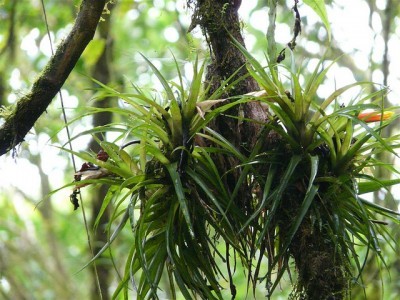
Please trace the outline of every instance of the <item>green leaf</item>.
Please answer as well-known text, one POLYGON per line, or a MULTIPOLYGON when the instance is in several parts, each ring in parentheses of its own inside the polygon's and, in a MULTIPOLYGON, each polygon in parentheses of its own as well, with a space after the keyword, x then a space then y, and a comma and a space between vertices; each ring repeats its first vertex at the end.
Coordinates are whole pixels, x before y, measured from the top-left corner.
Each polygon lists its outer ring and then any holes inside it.
MULTIPOLYGON (((122 298, 117 298, 120 293, 124 288, 125 293, 126 292, 128 285, 129 279, 130 281, 131 279, 134 284, 134 279, 131 275, 131 266, 130 261, 131 263, 134 254, 135 248, 136 247, 132 246, 128 255, 127 256, 127 262, 130 262, 125 264, 124 276, 121 280, 113 293, 112 298, 113 299, 120 299, 122 298)), ((124 299, 128 299, 126 296, 124 299)))
POLYGON ((304 120, 304 118, 307 114, 310 102, 311 101, 304 101, 307 99, 304 99, 302 94, 301 87, 299 81, 299 77, 294 74, 292 74, 292 87, 294 95, 293 96, 295 100, 294 105, 295 106, 294 111, 294 120, 298 122, 299 121, 304 120))
POLYGON ((191 223, 188 206, 186 200, 185 193, 184 195, 184 190, 179 173, 177 171, 177 163, 173 163, 171 164, 167 164, 166 167, 171 177, 171 179, 175 188, 175 192, 179 202, 180 206, 180 208, 182 212, 191 234, 192 235, 194 234, 193 227, 191 223))
POLYGON ((212 129, 207 127, 206 130, 207 132, 212 134, 212 136, 204 134, 198 133, 198 135, 208 139, 218 144, 222 147, 227 150, 233 155, 234 155, 244 162, 245 158, 236 147, 232 144, 220 134, 212 129))
POLYGON ((310 77, 305 87, 304 92, 308 99, 312 99, 315 95, 319 87, 322 83, 325 78, 326 74, 333 65, 339 58, 338 58, 333 61, 325 68, 321 67, 323 65, 324 61, 325 53, 318 62, 318 63, 310 77))
POLYGON ((177 101, 173 99, 170 103, 170 107, 171 121, 172 119, 171 125, 172 125, 170 129, 171 129, 172 137, 172 142, 175 147, 181 145, 182 143, 182 121, 183 123, 182 117, 181 110, 177 101))
POLYGON ((276 173, 276 169, 277 169, 275 165, 271 165, 267 174, 267 178, 264 187, 262 199, 259 206, 256 210, 248 219, 245 223, 240 230, 241 231, 245 229, 252 221, 254 219, 258 217, 262 212, 265 208, 267 201, 266 201, 270 195, 270 193, 272 182, 275 177, 276 173))
POLYGON ((108 190, 106 195, 103 200, 102 205, 99 212, 98 212, 94 225, 95 230, 97 229, 99 222, 105 210, 115 195, 119 188, 115 186, 111 186, 108 190))
POLYGON ((353 139, 354 127, 353 123, 351 119, 347 119, 346 132, 344 139, 340 148, 339 154, 339 160, 346 154, 348 150, 351 146, 351 143, 353 139))
POLYGON ((257 242, 257 245, 260 245, 262 240, 266 233, 269 228, 269 224, 274 217, 277 210, 282 200, 285 191, 290 182, 295 171, 298 165, 302 161, 302 156, 298 155, 292 156, 282 177, 277 187, 271 194, 266 201, 271 201, 271 208, 269 212, 269 217, 267 218, 257 242))
POLYGON ((105 39, 93 39, 88 45, 85 49, 81 56, 82 57, 84 62, 89 68, 96 64, 103 52, 105 47, 106 43, 105 39))
POLYGON ((148 145, 148 143, 144 148, 147 154, 151 154, 159 161, 164 165, 168 165, 170 162, 168 159, 162 152, 159 148, 152 145, 148 145))
MULTIPOLYGON (((298 129, 294 123, 295 118, 296 118, 290 108, 290 110, 281 109, 283 108, 270 102, 269 106, 273 112, 277 115, 278 118, 282 123, 285 129, 288 133, 290 137, 293 137, 300 138, 300 133, 298 129)), ((299 143, 296 140, 295 143, 299 143)))
POLYGON ((138 174, 139 172, 137 165, 137 161, 133 160, 131 156, 125 151, 123 150, 119 150, 119 154, 123 162, 128 165, 133 174, 138 174))
MULTIPOLYGON (((283 255, 285 255, 286 251, 291 244, 292 240, 301 224, 313 201, 318 191, 318 186, 313 184, 315 178, 318 170, 318 156, 311 156, 311 172, 309 181, 309 185, 305 196, 298 213, 293 222, 289 230, 289 232, 284 242, 284 245, 274 260, 273 266, 275 266, 281 259, 283 255)), ((270 292, 272 293, 277 286, 280 280, 275 280, 270 292)))
POLYGON ((197 70, 198 60, 197 56, 196 59, 193 69, 194 74, 190 88, 188 99, 184 108, 183 113, 185 120, 191 120, 195 112, 196 104, 198 100, 202 86, 202 77, 204 70, 205 66, 205 62, 201 65, 200 70, 197 70))
POLYGON ((311 189, 315 179, 318 172, 319 160, 319 156, 315 155, 316 156, 310 156, 311 170, 309 182, 309 183, 306 194, 307 193, 309 193, 311 189))
POLYGON ((75 273, 79 273, 80 272, 87 267, 103 254, 110 246, 122 230, 124 227, 129 218, 129 209, 127 208, 125 213, 122 218, 120 222, 117 226, 115 230, 111 236, 109 240, 96 254, 92 259, 88 262, 77 272, 75 273))
POLYGON ((232 228, 232 226, 224 210, 220 205, 217 198, 215 197, 214 193, 211 192, 211 188, 201 179, 199 175, 192 170, 188 169, 187 172, 190 177, 201 187, 204 192, 215 206, 218 210, 218 211, 223 217, 226 221, 228 225, 228 226, 232 228))
POLYGON ((382 180, 375 179, 374 181, 364 182, 360 182, 359 185, 359 194, 363 194, 377 191, 382 188, 389 188, 390 186, 400 184, 400 179, 382 180))
POLYGON ((324 120, 320 119, 321 115, 330 104, 341 95, 348 90, 356 86, 360 86, 368 84, 369 86, 372 82, 365 81, 363 82, 356 82, 345 86, 336 90, 320 105, 318 110, 316 111, 311 119, 310 123, 312 123, 314 127, 318 127, 324 120))
POLYGON ((145 60, 151 68, 163 86, 165 91, 167 94, 168 100, 172 100, 174 99, 176 100, 172 90, 170 86, 165 78, 157 68, 157 67, 152 64, 150 60, 146 58, 143 54, 140 53, 140 54, 145 60))
POLYGON ((116 166, 113 163, 109 162, 104 162, 99 160, 91 155, 87 153, 79 152, 72 151, 66 148, 58 147, 56 147, 64 151, 65 151, 74 155, 77 157, 79 157, 84 161, 93 163, 114 173, 124 178, 128 178, 132 176, 132 175, 131 171, 127 168, 126 169, 126 165, 116 166))
POLYGON ((181 267, 181 260, 178 256, 176 252, 175 242, 176 236, 176 232, 174 224, 174 221, 178 212, 178 203, 174 203, 170 209, 168 215, 165 234, 166 234, 166 245, 168 257, 170 261, 170 265, 176 282, 179 288, 185 299, 193 299, 182 277, 181 276, 181 272, 178 271, 178 268, 181 267))
MULTIPOLYGON (((378 212, 383 215, 386 214, 392 217, 393 219, 393 216, 399 216, 400 218, 400 213, 398 212, 379 205, 366 200, 360 198, 360 201, 366 206, 371 207, 374 211, 378 212)), ((398 218, 397 217, 397 221, 400 221, 398 218)))
POLYGON ((313 9, 315 13, 319 16, 321 20, 324 24, 326 28, 328 35, 329 43, 331 40, 331 33, 330 22, 329 22, 324 0, 303 0, 304 4, 308 5, 311 9, 313 9))

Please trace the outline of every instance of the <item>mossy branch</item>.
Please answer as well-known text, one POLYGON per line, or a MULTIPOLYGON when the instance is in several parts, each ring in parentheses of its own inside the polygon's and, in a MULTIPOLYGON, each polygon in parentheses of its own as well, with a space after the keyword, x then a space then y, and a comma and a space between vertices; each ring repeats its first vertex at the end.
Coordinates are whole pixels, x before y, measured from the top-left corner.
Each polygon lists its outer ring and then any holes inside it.
POLYGON ((30 92, 19 99, 13 113, 6 119, 4 124, 0 128, 0 156, 6 153, 23 141, 26 135, 51 102, 66 80, 86 47, 93 38, 97 26, 105 6, 106 0, 83 0, 73 28, 67 37, 58 47, 56 51, 38 78, 33 84, 30 92))

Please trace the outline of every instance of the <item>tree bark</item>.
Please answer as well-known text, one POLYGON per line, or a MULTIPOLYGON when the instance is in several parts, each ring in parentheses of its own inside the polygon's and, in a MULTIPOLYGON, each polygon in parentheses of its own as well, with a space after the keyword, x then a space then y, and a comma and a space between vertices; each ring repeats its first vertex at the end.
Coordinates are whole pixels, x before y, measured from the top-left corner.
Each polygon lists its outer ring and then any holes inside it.
POLYGON ((6 153, 23 141, 26 135, 38 119, 45 111, 68 77, 85 48, 92 39, 104 8, 106 0, 83 0, 73 28, 67 37, 58 47, 56 52, 52 57, 38 78, 34 83, 29 93, 19 99, 13 113, 6 118, 5 122, 0 128, 0 156, 6 153))
MULTIPOLYGON (((220 87, 221 83, 236 73, 231 79, 232 82, 242 77, 244 79, 237 82, 234 87, 227 91, 224 97, 240 95, 259 90, 257 82, 248 74, 246 67, 246 58, 237 46, 233 43, 233 39, 245 47, 238 14, 238 10, 241 4, 241 0, 197 0, 194 9, 190 31, 199 24, 209 46, 212 62, 207 68, 206 83, 210 86, 209 95, 220 87)), ((258 122, 243 121, 237 118, 222 116, 217 117, 210 126, 228 140, 243 153, 248 154, 255 144, 262 127, 260 124, 267 122, 268 118, 268 113, 259 102, 249 102, 243 105, 233 107, 225 114, 254 120, 258 122)), ((235 158, 227 156, 219 156, 214 158, 217 163, 221 173, 229 173, 224 178, 225 184, 228 190, 233 191, 240 175, 241 171, 237 166, 241 163, 235 158)), ((237 204, 246 211, 252 212, 251 204, 252 198, 251 189, 246 182, 240 189, 237 198, 237 204)))
MULTIPOLYGON (((343 250, 332 241, 327 229, 327 225, 323 224, 320 227, 313 225, 310 219, 305 218, 293 239, 289 251, 294 259, 298 276, 295 293, 303 299, 311 299, 338 300, 345 299, 349 287, 348 283, 350 278, 349 269, 345 262, 343 250)), ((286 229, 283 224, 282 228, 286 229)), ((290 221, 286 224, 291 224, 290 221)))
MULTIPOLYGON (((245 47, 244 39, 241 32, 241 27, 238 15, 238 10, 242 0, 198 0, 195 9, 192 19, 191 29, 198 25, 202 28, 210 48, 212 61, 207 70, 206 78, 206 82, 211 85, 210 94, 220 87, 222 81, 227 79, 235 72, 239 70, 232 79, 233 81, 247 74, 246 63, 246 59, 239 49, 234 44, 232 38, 245 47)), ((216 129, 226 138, 238 147, 244 146, 251 147, 254 143, 260 130, 260 125, 252 122, 242 122, 231 118, 223 117, 219 117, 215 125, 216 129)), ((242 106, 233 108, 229 113, 237 116, 241 115, 245 118, 251 119, 262 122, 267 122, 267 113, 259 102, 250 102, 242 106)), ((235 87, 228 91, 228 96, 242 95, 251 92, 259 90, 258 83, 251 77, 249 76, 238 82, 235 87)))

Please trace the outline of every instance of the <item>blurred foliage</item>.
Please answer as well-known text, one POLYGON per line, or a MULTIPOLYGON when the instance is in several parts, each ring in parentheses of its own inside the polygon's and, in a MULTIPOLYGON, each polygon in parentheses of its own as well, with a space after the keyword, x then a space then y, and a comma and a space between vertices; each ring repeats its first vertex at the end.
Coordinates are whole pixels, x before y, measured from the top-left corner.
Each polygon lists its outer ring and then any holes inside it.
MULTIPOLYGON (((6 299, 30 298, 43 299, 87 299, 89 291, 85 285, 91 275, 88 269, 75 273, 90 260, 82 217, 79 213, 74 213, 68 200, 69 192, 64 190, 51 196, 51 203, 45 200, 48 193, 73 180, 73 171, 66 154, 48 145, 64 145, 67 139, 64 133, 59 102, 55 101, 44 116, 39 121, 19 150, 17 158, 3 158, 0 167, 1 184, 0 203, 0 236, 2 245, 0 249, 0 294, 6 299), (28 172, 26 159, 36 166, 33 172, 28 172), (42 154, 42 162, 36 158, 42 154)), ((163 89, 149 65, 139 53, 143 53, 168 80, 176 80, 176 67, 171 52, 177 59, 184 82, 192 78, 191 62, 198 56, 205 57, 208 49, 202 41, 201 32, 195 31, 193 36, 186 33, 190 20, 190 12, 183 1, 135 1, 119 0, 111 15, 112 33, 114 39, 113 70, 111 87, 131 93, 136 92, 133 83, 149 93, 163 89)), ((0 5, 0 105, 7 107, 14 104, 16 99, 27 91, 31 83, 48 60, 49 54, 48 40, 40 1, 14 0, 2 0, 0 5)), ((335 26, 340 20, 330 17, 331 7, 339 11, 346 8, 342 1, 325 1, 331 25, 333 43, 325 59, 332 61, 344 53, 343 57, 337 61, 338 71, 349 70, 354 78, 360 81, 369 80, 377 82, 376 74, 382 74, 382 58, 374 54, 374 44, 384 34, 371 22, 364 30, 374 32, 376 36, 368 49, 350 49, 339 42, 341 37, 335 34, 335 26), (356 60, 358 53, 370 51, 369 60, 364 64, 356 60)), ((105 41, 96 36, 92 45, 88 48, 63 88, 68 117, 72 119, 87 113, 92 103, 92 91, 88 90, 92 83, 88 75, 105 41)), ((400 295, 399 276, 399 259, 382 245, 386 266, 379 262, 367 261, 371 266, 363 275, 368 299, 393 299, 400 295), (386 290, 382 295, 381 276, 386 290), (378 275, 377 269, 382 269, 382 275, 378 275), (389 279, 387 268, 392 273, 389 279)), ((296 50, 296 57, 304 57, 310 66, 301 70, 299 81, 303 81, 312 74, 312 67, 321 58, 327 47, 327 35, 321 22, 307 15, 305 6, 299 6, 303 28, 296 50)), ((266 50, 265 28, 260 28, 259 16, 268 19, 265 7, 269 1, 250 1, 242 23, 249 51, 261 61, 266 50)), ((78 0, 62 1, 44 0, 48 21, 54 45, 63 38, 71 26, 80 4, 78 0)), ((279 1, 277 16, 277 47, 279 52, 290 40, 292 35, 286 34, 293 25, 292 1, 279 1)), ((363 6, 373 9, 369 16, 383 25, 386 17, 384 8, 375 6, 374 1, 363 1, 363 6)), ((238 288, 237 293, 238 299, 245 297, 247 279, 238 265, 234 278, 238 288)), ((75 136, 88 129, 91 123, 91 115, 71 124, 71 131, 75 136)), ((129 252, 129 246, 116 240, 111 247, 110 259, 129 252)), ((74 150, 85 150, 88 138, 81 138, 74 141, 74 150)), ((364 290, 356 288, 352 296, 356 299, 364 299, 364 290)), ((119 240, 132 238, 129 230, 122 230, 119 240)), ((90 201, 91 187, 82 193, 84 201, 90 201)), ((286 299, 288 293, 284 282, 282 286, 282 299, 286 299)), ((391 207, 397 209, 398 199, 392 199, 391 207)), ((393 11, 392 20, 398 20, 399 11, 393 11)), ((256 291, 257 298, 262 298, 266 291, 256 291)), ((123 266, 116 264, 119 274, 123 276, 123 266)), ((320 101, 325 98, 325 93, 316 93, 320 101)), ((386 136, 396 135, 393 128, 386 136)), ((100 263, 112 265, 112 259, 100 263)), ((395 33, 395 26, 391 26, 389 33, 395 33)), ((393 226, 394 234, 398 236, 398 228, 393 226)), ((115 229, 115 224, 109 224, 109 230, 115 229)), ((346 98, 341 98, 339 102, 348 102, 346 98)), ((111 132, 107 137, 116 138, 111 132)), ((117 287, 117 275, 113 287, 117 287)), ((359 256, 368 255, 360 251, 359 256)))

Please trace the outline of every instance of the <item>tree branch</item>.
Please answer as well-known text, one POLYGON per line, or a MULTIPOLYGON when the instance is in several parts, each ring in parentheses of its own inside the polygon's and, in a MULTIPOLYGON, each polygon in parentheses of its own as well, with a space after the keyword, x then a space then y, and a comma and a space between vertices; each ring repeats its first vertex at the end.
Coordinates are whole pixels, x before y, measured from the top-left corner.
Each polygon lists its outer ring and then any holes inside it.
POLYGON ((51 58, 39 77, 34 83, 29 93, 19 99, 13 113, 6 119, 4 124, 0 128, 0 156, 6 153, 23 141, 26 135, 51 102, 66 80, 86 47, 93 37, 105 5, 106 0, 83 0, 73 28, 67 37, 58 47, 56 52, 51 58))

